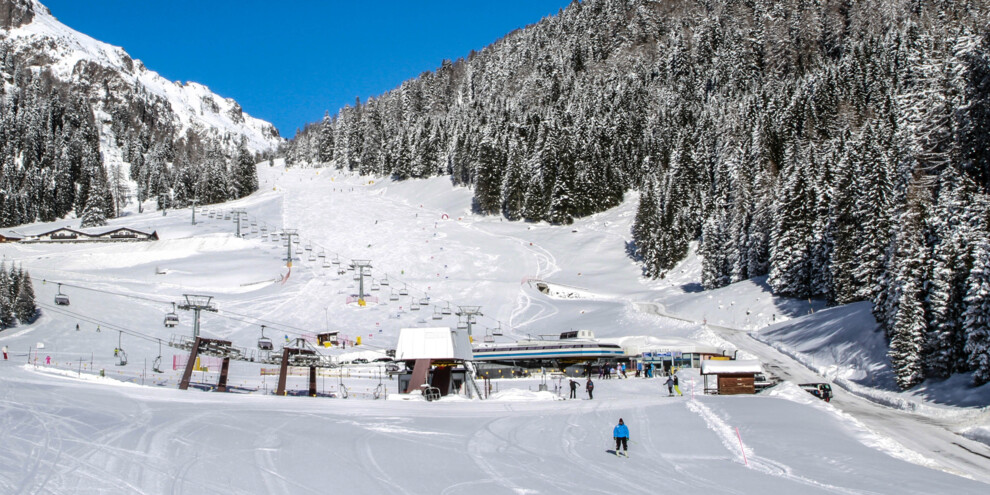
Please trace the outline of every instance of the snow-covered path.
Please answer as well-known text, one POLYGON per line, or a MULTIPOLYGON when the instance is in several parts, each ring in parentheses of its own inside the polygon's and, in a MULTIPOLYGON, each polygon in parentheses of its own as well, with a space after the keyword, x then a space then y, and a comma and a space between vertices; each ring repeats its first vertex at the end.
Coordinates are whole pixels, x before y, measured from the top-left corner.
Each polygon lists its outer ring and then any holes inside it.
MULTIPOLYGON (((984 444, 972 441, 951 431, 951 422, 880 405, 837 387, 830 405, 861 422, 870 430, 893 441, 884 447, 909 461, 990 483, 990 449, 984 444)), ((782 379, 795 383, 810 383, 823 381, 822 377, 792 358, 750 336, 748 332, 712 325, 707 326, 741 350, 758 357, 767 369, 782 379)))

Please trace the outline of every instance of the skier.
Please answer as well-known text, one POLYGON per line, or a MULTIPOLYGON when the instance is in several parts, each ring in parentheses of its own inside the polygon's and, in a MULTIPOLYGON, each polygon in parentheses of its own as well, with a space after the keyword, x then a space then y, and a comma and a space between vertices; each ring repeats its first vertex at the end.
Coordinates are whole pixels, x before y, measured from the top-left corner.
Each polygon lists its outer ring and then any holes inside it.
POLYGON ((76 331, 79 331, 80 329, 80 327, 78 323, 76 325, 76 331))
POLYGON ((48 356, 46 356, 46 365, 50 365, 51 364, 51 360, 50 355, 48 356))
POLYGON ((576 395, 577 383, 575 380, 571 379, 570 381, 569 379, 570 391, 570 399, 576 399, 576 395))
POLYGON ((8 359, 8 349, 6 345, 5 344, 2 348, 3 359, 6 360, 8 359))
POLYGON ((676 392, 678 396, 682 396, 681 390, 679 388, 679 380, 676 374, 674 375, 673 376, 673 387, 676 392))
POLYGON ((674 381, 672 377, 668 376, 668 378, 665 384, 668 388, 669 396, 674 396, 673 391, 674 381))
POLYGON ((629 432, 628 428, 624 423, 622 418, 620 418, 618 423, 613 430, 613 436, 616 443, 616 455, 619 455, 620 445, 624 455, 629 456, 627 451, 628 447, 629 432))
POLYGON ((589 377, 586 383, 586 390, 589 396, 589 400, 593 400, 593 393, 594 385, 590 377, 589 377))

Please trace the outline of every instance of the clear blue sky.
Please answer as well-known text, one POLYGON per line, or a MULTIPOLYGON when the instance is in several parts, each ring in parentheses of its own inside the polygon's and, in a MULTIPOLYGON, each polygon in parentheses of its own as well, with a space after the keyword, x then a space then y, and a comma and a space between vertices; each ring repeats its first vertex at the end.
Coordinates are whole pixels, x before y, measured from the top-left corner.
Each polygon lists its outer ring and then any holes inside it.
POLYGON ((122 47, 132 56, 170 80, 195 81, 206 85, 219 95, 236 99, 249 114, 274 123, 284 137, 292 137, 297 127, 321 119, 326 109, 333 113, 359 96, 364 100, 398 86, 403 81, 439 66, 443 59, 465 58, 471 49, 479 50, 511 31, 536 22, 568 5, 571 0, 501 0, 495 1, 453 0, 364 1, 274 0, 41 0, 63 24, 104 42, 122 47))

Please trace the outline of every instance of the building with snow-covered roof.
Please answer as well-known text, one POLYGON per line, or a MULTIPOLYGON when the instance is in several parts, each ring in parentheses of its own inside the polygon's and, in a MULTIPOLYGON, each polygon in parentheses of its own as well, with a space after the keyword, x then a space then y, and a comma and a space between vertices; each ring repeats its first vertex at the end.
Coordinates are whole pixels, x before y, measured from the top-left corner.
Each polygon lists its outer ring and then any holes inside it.
POLYGON ((757 360, 734 360, 710 359, 702 362, 701 367, 701 374, 704 378, 705 393, 722 395, 755 394, 755 375, 763 372, 762 364, 757 360), (710 377, 714 378, 714 385, 710 385, 710 377))
POLYGON ((126 227, 77 229, 68 227, 59 227, 54 229, 40 232, 36 234, 24 236, 18 241, 24 243, 54 243, 101 242, 117 242, 152 241, 160 239, 156 231, 148 232, 126 227))

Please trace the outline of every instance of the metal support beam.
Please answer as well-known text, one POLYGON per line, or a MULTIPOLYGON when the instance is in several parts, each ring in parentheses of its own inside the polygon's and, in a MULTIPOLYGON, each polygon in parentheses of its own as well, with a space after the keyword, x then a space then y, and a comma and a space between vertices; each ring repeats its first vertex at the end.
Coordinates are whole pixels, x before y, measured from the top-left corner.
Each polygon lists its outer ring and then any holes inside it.
POLYGON ((197 336, 192 347, 182 378, 179 385, 179 390, 187 390, 191 379, 192 374, 198 354, 200 346, 200 338, 197 336))

